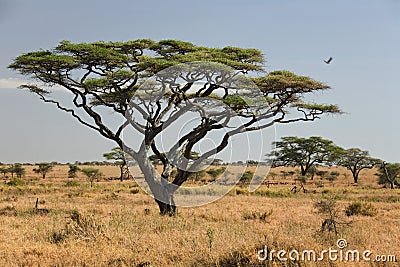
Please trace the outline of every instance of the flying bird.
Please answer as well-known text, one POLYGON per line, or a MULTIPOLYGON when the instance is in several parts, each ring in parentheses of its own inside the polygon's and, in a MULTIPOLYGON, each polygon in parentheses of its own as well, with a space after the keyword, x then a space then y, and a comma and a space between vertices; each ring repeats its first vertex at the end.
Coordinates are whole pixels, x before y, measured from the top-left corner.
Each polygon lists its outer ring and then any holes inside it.
POLYGON ((330 62, 331 62, 333 58, 331 56, 328 60, 324 60, 324 61, 326 64, 330 64, 330 62))

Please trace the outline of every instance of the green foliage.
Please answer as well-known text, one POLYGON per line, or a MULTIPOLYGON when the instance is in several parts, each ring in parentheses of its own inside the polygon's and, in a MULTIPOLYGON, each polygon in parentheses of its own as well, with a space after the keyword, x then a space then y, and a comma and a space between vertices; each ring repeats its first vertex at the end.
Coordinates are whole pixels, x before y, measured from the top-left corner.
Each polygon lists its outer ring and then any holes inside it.
POLYGON ((316 172, 316 175, 320 177, 321 179, 325 178, 328 173, 329 172, 324 170, 320 170, 316 172))
POLYGON ((21 178, 25 176, 25 170, 21 163, 16 163, 6 168, 2 169, 1 171, 5 177, 5 174, 8 172, 12 174, 12 177, 15 174, 17 178, 21 178))
POLYGON ((294 136, 290 136, 286 137, 282 137, 281 140, 273 143, 277 148, 268 156, 272 156, 274 160, 273 162, 274 166, 290 166, 292 167, 299 166, 301 170, 301 175, 304 176, 308 173, 309 169, 315 164, 333 164, 340 156, 343 149, 333 144, 332 141, 324 139, 321 137, 314 136, 309 138, 301 138, 294 136))
POLYGON ((362 150, 358 148, 349 148, 351 149, 343 150, 341 153, 340 160, 339 158, 338 164, 345 167, 349 170, 350 170, 353 176, 354 182, 357 184, 360 171, 364 169, 370 169, 377 165, 379 162, 379 160, 371 157, 369 156, 369 152, 367 151, 362 150))
MULTIPOLYGON (((154 164, 162 163, 166 167, 174 167, 176 162, 194 166, 192 170, 226 147, 234 134, 225 136, 222 140, 215 142, 218 146, 203 155, 195 155, 190 151, 211 132, 226 127, 237 129, 228 132, 237 134, 255 131, 271 126, 270 122, 279 123, 289 123, 301 121, 312 121, 327 113, 340 113, 338 106, 305 102, 306 96, 312 93, 326 90, 330 87, 309 77, 299 75, 283 70, 270 72, 263 77, 254 78, 252 74, 265 72, 263 53, 259 49, 227 46, 222 48, 205 47, 178 40, 168 40, 154 41, 147 38, 123 42, 109 42, 73 43, 69 41, 62 41, 54 49, 34 51, 17 56, 8 67, 38 82, 20 86, 40 97, 42 101, 53 104, 59 109, 70 114, 80 123, 96 131, 104 137, 116 143, 120 147, 127 147, 122 138, 122 131, 131 126, 143 136, 142 150, 128 152, 138 161, 143 173, 149 176, 152 171, 146 161, 150 158, 154 164), (185 156, 170 161, 165 159, 165 155, 171 151, 160 152, 156 143, 163 131, 179 116, 185 113, 184 103, 194 99, 198 103, 189 110, 208 115, 202 118, 202 123, 180 138, 177 149, 185 156), (170 84, 163 83, 169 90, 157 99, 138 93, 139 88, 161 71, 172 66, 184 71, 180 77, 181 81, 176 80, 170 84), (53 85, 60 85, 71 95, 72 103, 67 108, 63 106, 63 102, 49 96, 53 85), (200 71, 179 63, 205 62, 222 64, 208 64, 206 69, 200 71), (234 112, 225 117, 217 103, 228 105, 234 112), (104 120, 103 115, 111 113, 124 119, 104 120), (241 125, 231 126, 229 122, 247 121, 241 125), (126 118, 127 111, 131 109, 135 118, 126 118), (233 77, 238 77, 237 83, 224 82, 233 77), (248 88, 250 80, 259 87, 248 88), (221 67, 220 73, 214 70, 215 65, 221 67), (134 105, 130 105, 132 98, 138 101, 134 105), (204 81, 204 86, 193 86, 204 81), (260 100, 269 105, 260 105, 260 100), (205 107, 210 108, 210 112, 206 112, 205 107), (194 163, 195 158, 202 162, 194 163), (214 99, 213 105, 207 105, 214 99), (151 153, 158 155, 147 157, 151 153), (147 121, 142 124, 141 119, 147 121), (114 124, 119 121, 119 125, 114 124)), ((114 148, 112 152, 103 155, 124 167, 120 151, 114 148)), ((188 177, 190 171, 181 175, 174 183, 181 185, 188 177)), ((156 185, 153 193, 165 190, 156 185)), ((44 178, 47 172, 37 170, 44 178)), ((121 180, 124 173, 121 166, 121 180)), ((216 173, 209 174, 216 179, 216 173)), ((146 177, 147 182, 153 177, 146 177)))
POLYGON ((78 187, 81 185, 76 181, 69 180, 69 182, 68 180, 64 186, 67 187, 78 187))
MULTIPOLYGON (((206 174, 206 171, 204 170, 199 170, 199 171, 192 173, 188 178, 188 180, 199 181, 203 179, 206 174)), ((212 173, 214 173, 213 171, 212 173)))
POLYGON ((353 202, 346 208, 345 212, 347 216, 361 215, 362 216, 368 216, 372 217, 376 215, 377 214, 377 210, 371 203, 359 202, 353 202))
POLYGON ((99 169, 95 168, 82 168, 80 171, 85 175, 90 183, 91 188, 92 187, 95 180, 98 180, 105 176, 104 175, 99 169))
POLYGON ((37 164, 38 168, 34 168, 33 171, 38 174, 41 174, 43 179, 45 178, 48 172, 52 171, 53 167, 53 164, 49 163, 42 162, 44 163, 39 163, 37 164))
POLYGON ((331 172, 330 172, 328 176, 325 178, 329 181, 332 182, 336 180, 337 180, 338 176, 340 175, 339 172, 333 171, 331 172))
POLYGON ((298 176, 295 180, 300 182, 302 184, 306 184, 307 181, 307 177, 305 176, 298 176))
POLYGON ((68 178, 76 178, 77 176, 77 172, 81 169, 76 165, 74 165, 70 164, 69 167, 68 174, 68 178))
POLYGON ((378 176, 378 183, 384 185, 390 184, 391 186, 394 185, 400 186, 400 163, 384 163, 384 168, 383 166, 379 169, 379 173, 375 174, 378 176))
POLYGON ((266 212, 250 211, 244 211, 242 216, 244 220, 255 220, 257 219, 261 221, 266 221, 266 219, 270 217, 272 215, 273 211, 272 209, 266 212))
POLYGON ((130 191, 131 194, 136 194, 140 193, 140 189, 138 188, 132 188, 130 191))
POLYGON ((210 175, 213 179, 214 180, 218 178, 218 176, 220 176, 223 172, 224 174, 225 169, 226 169, 225 167, 221 167, 221 168, 214 169, 214 168, 207 170, 206 173, 210 175))
POLYGON ((125 154, 121 148, 119 147, 114 147, 111 152, 105 153, 102 155, 108 160, 113 160, 115 165, 125 165, 126 163, 125 158, 125 154))
POLYGON ((120 180, 122 181, 124 178, 124 174, 129 172, 127 165, 127 160, 132 160, 132 157, 127 154, 119 147, 114 147, 111 152, 105 153, 102 155, 108 160, 112 160, 115 165, 119 166, 120 170, 120 180))
POLYGON ((317 174, 318 170, 316 166, 314 165, 313 165, 308 169, 307 173, 307 177, 308 175, 312 181, 314 177, 317 174))
POLYGON ((5 175, 9 172, 9 168, 7 167, 0 167, 0 173, 2 173, 5 178, 7 176, 5 175))
POLYGON ((253 177, 254 173, 251 171, 245 171, 241 176, 239 180, 240 183, 243 184, 249 183, 253 177))
POLYGON ((19 178, 11 178, 13 179, 9 179, 11 180, 7 182, 6 185, 11 186, 23 186, 25 185, 25 181, 23 179, 19 178))

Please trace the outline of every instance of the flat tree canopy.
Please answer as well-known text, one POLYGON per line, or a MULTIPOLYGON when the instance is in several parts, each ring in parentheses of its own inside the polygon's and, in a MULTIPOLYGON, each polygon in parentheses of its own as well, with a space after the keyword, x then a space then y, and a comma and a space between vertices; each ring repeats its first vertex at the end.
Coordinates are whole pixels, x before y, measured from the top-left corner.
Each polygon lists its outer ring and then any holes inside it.
POLYGON ((285 70, 273 71, 267 74, 263 68, 264 58, 260 50, 234 47, 210 48, 176 40, 163 40, 158 42, 146 39, 124 42, 72 43, 64 40, 52 50, 41 50, 20 55, 8 67, 31 78, 39 83, 22 85, 21 88, 29 90, 45 102, 54 104, 59 109, 69 113, 82 124, 98 132, 106 138, 115 141, 118 146, 135 159, 144 175, 146 181, 159 206, 161 214, 173 214, 176 210, 174 192, 211 157, 226 148, 232 136, 239 134, 263 129, 278 123, 288 123, 300 121, 312 121, 327 113, 341 113, 337 105, 312 103, 305 101, 305 95, 312 93, 327 90, 330 86, 305 76, 300 76, 285 70), (167 152, 161 149, 157 141, 162 132, 187 113, 196 114, 200 117, 193 128, 185 132, 167 152), (194 148, 211 133, 223 129, 224 133, 218 140, 214 140, 215 147, 193 157, 194 148), (51 97, 52 85, 62 86, 72 97, 72 104, 68 106, 51 97), (129 146, 122 137, 122 133, 129 127, 141 135, 140 147, 134 148, 129 146), (115 116, 123 118, 119 127, 113 127, 104 120, 104 114, 110 114, 111 110, 115 116), (164 166, 159 176, 148 157, 154 154, 164 166), (177 168, 177 175, 171 180, 170 175, 173 168, 177 168))
POLYGON ((376 166, 380 163, 380 160, 370 157, 369 152, 365 150, 362 150, 358 148, 352 148, 344 150, 343 151, 341 157, 341 158, 338 163, 342 166, 346 167, 347 169, 351 171, 353 177, 354 183, 357 183, 359 178, 359 173, 364 169, 370 169, 376 166))
POLYGON ((296 166, 300 167, 301 175, 304 177, 315 164, 325 164, 330 165, 337 161, 341 155, 343 149, 337 146, 330 140, 323 139, 322 137, 317 136, 313 136, 309 138, 305 138, 293 136, 289 136, 285 137, 282 137, 280 141, 274 142, 276 148, 271 154, 275 166, 290 166, 294 167, 296 166))

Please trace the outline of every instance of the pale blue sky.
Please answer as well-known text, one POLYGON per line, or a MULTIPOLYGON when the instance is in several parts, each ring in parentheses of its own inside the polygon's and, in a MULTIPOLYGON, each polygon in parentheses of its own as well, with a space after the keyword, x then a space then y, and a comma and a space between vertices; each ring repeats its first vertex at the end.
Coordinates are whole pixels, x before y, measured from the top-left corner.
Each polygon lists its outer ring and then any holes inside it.
POLYGON ((399 111, 400 88, 398 81, 400 70, 400 0, 345 0, 328 1, 314 0, 238 1, 234 0, 206 1, 192 1, 174 0, 170 1, 94 0, 72 0, 66 1, 44 0, 0 0, 0 27, 1 41, 0 64, 0 106, 2 127, 0 133, 0 162, 76 161, 102 160, 101 154, 115 145, 52 106, 41 103, 34 95, 15 89, 15 82, 9 78, 22 78, 5 67, 20 53, 41 49, 50 49, 65 39, 75 42, 106 41, 123 41, 140 38, 165 39, 180 39, 200 45, 215 47, 234 46, 259 48, 266 56, 266 70, 285 69, 325 82, 334 89, 330 92, 314 97, 317 101, 339 104, 348 114, 334 117, 325 117, 317 122, 277 127, 277 136, 295 135, 302 136, 320 135, 344 147, 359 147, 370 151, 370 155, 394 162, 400 162, 399 111), (321 61, 331 56, 335 57, 329 66, 321 61))

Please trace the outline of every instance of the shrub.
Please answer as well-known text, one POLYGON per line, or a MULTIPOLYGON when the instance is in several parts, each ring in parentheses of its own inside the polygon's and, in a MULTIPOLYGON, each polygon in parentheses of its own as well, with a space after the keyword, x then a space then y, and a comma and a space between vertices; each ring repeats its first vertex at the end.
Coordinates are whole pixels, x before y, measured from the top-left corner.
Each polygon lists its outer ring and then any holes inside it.
POLYGON ((136 187, 134 189, 133 187, 130 191, 130 193, 134 194, 138 194, 140 191, 140 189, 136 187))
POLYGON ((266 219, 272 215, 273 210, 271 209, 270 211, 266 212, 261 212, 263 213, 256 211, 244 211, 243 214, 243 219, 246 220, 253 220, 258 219, 262 221, 266 221, 266 219))
POLYGON ((250 171, 247 171, 241 175, 240 180, 239 178, 240 183, 244 184, 250 182, 253 177, 254 173, 250 171))
POLYGON ((25 185, 25 181, 23 179, 19 178, 13 178, 8 182, 7 181, 6 185, 11 186, 21 186, 25 185))
MULTIPOLYGON (((198 181, 202 180, 206 173, 206 171, 205 170, 202 170, 195 172, 191 174, 188 178, 188 180, 198 181)), ((209 171, 213 170, 214 172, 214 169, 213 169, 209 170, 209 171)), ((209 174, 212 176, 214 175, 209 174)))
POLYGON ((222 168, 215 169, 211 169, 206 171, 206 173, 210 175, 214 180, 225 171, 226 168, 224 167, 220 167, 222 168))
POLYGON ((82 168, 84 169, 79 170, 86 175, 88 180, 89 180, 91 188, 92 186, 93 188, 93 183, 96 179, 98 181, 99 179, 104 177, 104 175, 99 169, 93 168, 82 168))
POLYGON ((77 176, 77 172, 81 169, 76 165, 70 164, 69 167, 68 174, 68 178, 76 178, 77 176))
POLYGON ((249 191, 247 189, 239 187, 235 187, 233 193, 234 191, 234 195, 248 195, 249 193, 249 191))
POLYGON ((255 194, 261 196, 274 198, 280 198, 289 197, 290 195, 290 191, 284 189, 282 190, 277 190, 263 189, 259 189, 255 191, 255 194))
POLYGON ((360 215, 364 216, 368 216, 372 217, 376 215, 377 214, 377 210, 371 203, 357 202, 353 202, 346 208, 345 212, 347 216, 360 215))
POLYGON ((81 185, 76 181, 72 181, 70 180, 69 182, 68 180, 64 186, 67 187, 77 187, 81 185))

